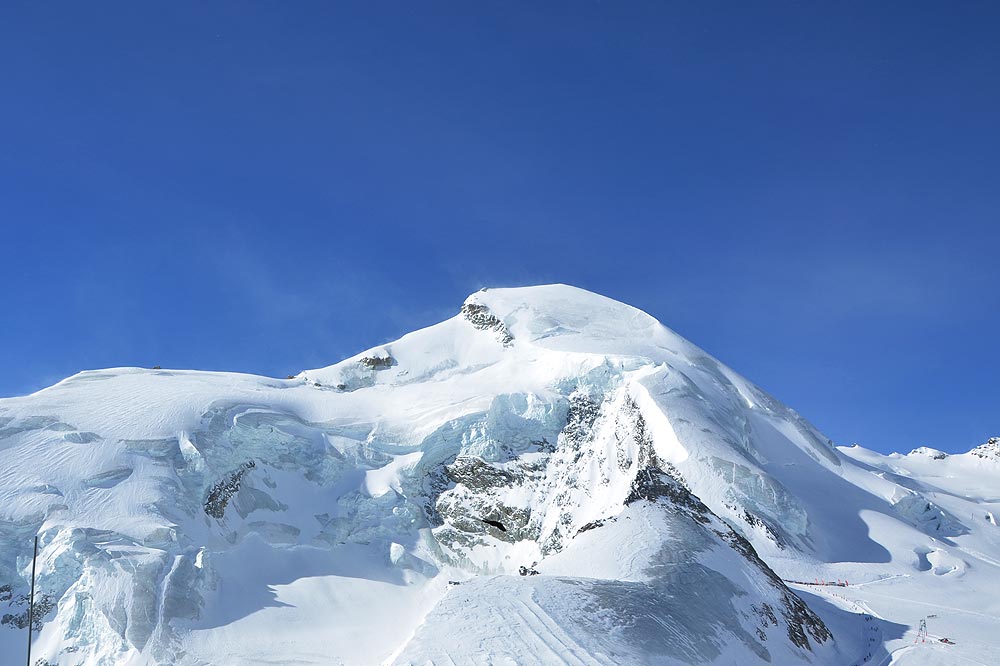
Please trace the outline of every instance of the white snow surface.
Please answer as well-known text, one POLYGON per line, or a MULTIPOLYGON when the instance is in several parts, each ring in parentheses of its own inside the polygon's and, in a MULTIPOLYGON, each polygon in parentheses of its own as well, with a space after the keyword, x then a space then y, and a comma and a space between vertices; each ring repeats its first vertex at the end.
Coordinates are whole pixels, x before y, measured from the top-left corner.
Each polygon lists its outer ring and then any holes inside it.
MULTIPOLYGON (((456 664, 1000 664, 1000 440, 959 456, 925 448, 887 457, 860 447, 837 447, 799 415, 642 311, 578 288, 548 285, 475 292, 455 317, 339 362, 283 380, 233 373, 123 368, 83 372, 29 396, 0 400, 0 581, 16 595, 28 591, 33 536, 40 535, 37 590, 55 602, 33 642, 33 656, 54 665, 456 664), (802 618, 810 610, 823 619, 818 628, 802 618), (920 641, 918 625, 926 617, 929 636, 920 641)), ((25 632, 0 625, 2 663, 23 662, 25 632)))

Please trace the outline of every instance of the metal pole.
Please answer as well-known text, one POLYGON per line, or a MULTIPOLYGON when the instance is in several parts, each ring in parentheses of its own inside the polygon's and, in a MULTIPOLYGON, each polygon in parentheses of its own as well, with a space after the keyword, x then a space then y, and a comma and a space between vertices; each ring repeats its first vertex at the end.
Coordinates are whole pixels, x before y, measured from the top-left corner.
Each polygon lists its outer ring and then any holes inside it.
POLYGON ((38 538, 36 534, 34 541, 34 547, 31 580, 31 588, 29 600, 28 623, 28 635, 27 666, 31 666, 31 652, 33 620, 33 605, 35 589, 35 581, 36 565, 38 545, 38 538))

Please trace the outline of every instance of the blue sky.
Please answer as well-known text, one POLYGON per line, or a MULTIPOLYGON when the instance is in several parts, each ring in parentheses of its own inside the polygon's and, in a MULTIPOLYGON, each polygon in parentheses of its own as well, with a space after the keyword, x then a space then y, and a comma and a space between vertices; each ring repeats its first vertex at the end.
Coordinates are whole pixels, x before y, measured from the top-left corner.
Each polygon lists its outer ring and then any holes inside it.
POLYGON ((454 314, 465 295, 480 287, 565 281, 641 307, 803 413, 836 441, 885 451, 925 445, 960 451, 1000 432, 1000 11, 995 3, 580 3, 108 3, 7 3, 0 11, 0 299, 0 396, 28 393, 81 369, 127 365, 236 370, 280 376, 325 364, 454 314))

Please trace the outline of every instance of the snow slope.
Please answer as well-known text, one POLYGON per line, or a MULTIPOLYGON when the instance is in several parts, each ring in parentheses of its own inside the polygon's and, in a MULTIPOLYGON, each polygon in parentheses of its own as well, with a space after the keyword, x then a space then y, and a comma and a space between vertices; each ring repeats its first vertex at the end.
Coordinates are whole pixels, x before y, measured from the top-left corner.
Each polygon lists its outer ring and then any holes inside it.
MULTIPOLYGON (((991 445, 970 454, 942 457, 929 450, 885 457, 860 448, 837 448, 799 415, 638 309, 565 285, 550 285, 473 293, 453 318, 337 363, 284 381, 241 374, 123 368, 81 373, 28 397, 0 400, 0 581, 23 593, 30 575, 31 537, 41 535, 38 588, 55 602, 34 642, 34 654, 54 664, 713 664, 996 663, 1000 607, 1000 456, 991 445), (958 644, 913 643, 919 620, 927 615, 931 636, 948 636, 958 644), (849 579, 849 588, 802 584, 849 579)), ((0 626, 1 653, 22 654, 25 635, 0 626)))

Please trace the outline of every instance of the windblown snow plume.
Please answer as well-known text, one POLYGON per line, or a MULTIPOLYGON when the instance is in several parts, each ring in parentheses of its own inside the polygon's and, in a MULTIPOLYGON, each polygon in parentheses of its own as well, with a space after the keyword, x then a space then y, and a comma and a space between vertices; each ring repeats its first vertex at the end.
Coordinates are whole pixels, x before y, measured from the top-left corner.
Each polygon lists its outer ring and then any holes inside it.
POLYGON ((42 605, 33 654, 53 665, 440 664, 879 664, 905 648, 914 665, 945 650, 981 664, 1000 625, 996 616, 1000 569, 1000 464, 989 444, 965 455, 880 456, 861 448, 839 449, 796 413, 638 309, 569 286, 552 286, 478 291, 448 320, 324 368, 283 380, 236 374, 123 368, 80 373, 34 395, 0 401, 0 602, 10 607, 0 637, 2 654, 22 654, 27 614, 20 604, 30 584, 32 538, 40 535, 37 586, 42 605), (959 641, 915 648, 907 631, 931 608, 947 585, 950 610, 939 609, 936 622, 959 641))

